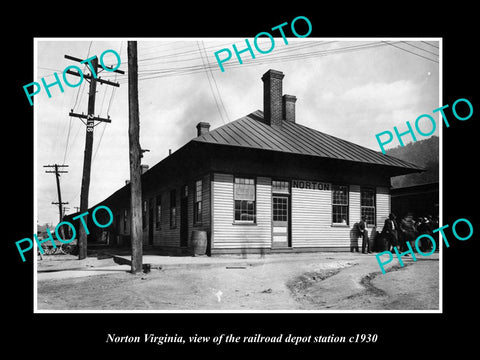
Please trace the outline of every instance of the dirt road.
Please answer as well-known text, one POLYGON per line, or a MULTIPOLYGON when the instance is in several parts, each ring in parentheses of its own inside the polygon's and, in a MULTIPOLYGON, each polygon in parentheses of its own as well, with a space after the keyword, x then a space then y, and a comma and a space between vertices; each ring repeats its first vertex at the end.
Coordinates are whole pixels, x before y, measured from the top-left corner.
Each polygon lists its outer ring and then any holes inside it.
POLYGON ((254 256, 244 259, 240 258, 206 259, 196 265, 174 264, 176 260, 149 272, 135 275, 129 274, 127 265, 118 265, 109 259, 88 258, 79 264, 79 260, 70 259, 55 263, 55 268, 47 261, 39 262, 37 306, 39 310, 221 310, 229 311, 242 310, 379 310, 437 310, 439 302, 439 267, 438 254, 416 261, 404 260, 406 267, 390 266, 386 275, 381 274, 374 255, 342 253, 268 255, 264 257, 254 256))

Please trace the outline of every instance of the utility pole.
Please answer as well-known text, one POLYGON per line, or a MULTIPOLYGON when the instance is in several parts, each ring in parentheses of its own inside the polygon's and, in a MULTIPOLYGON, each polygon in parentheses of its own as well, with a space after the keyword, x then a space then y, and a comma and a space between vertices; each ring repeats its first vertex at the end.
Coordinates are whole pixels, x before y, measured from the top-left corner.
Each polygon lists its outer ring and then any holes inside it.
MULTIPOLYGON (((58 202, 53 202, 51 203, 55 205, 58 204, 59 208, 59 223, 62 222, 64 214, 64 210, 62 208, 63 204, 68 204, 68 202, 62 202, 61 194, 60 181, 60 173, 66 173, 69 171, 63 170, 59 170, 59 168, 69 167, 67 166, 69 165, 61 165, 55 164, 53 165, 45 165, 42 167, 49 168, 54 168, 54 171, 44 171, 47 173, 54 173, 56 176, 57 193, 58 197, 58 202)), ((63 226, 61 226, 60 229, 60 235, 64 240, 64 237, 65 239, 63 226)))
POLYGON ((138 75, 137 52, 137 41, 128 41, 128 75, 129 117, 129 149, 130 171, 131 209, 131 245, 132 249, 131 264, 131 272, 134 274, 142 270, 142 258, 143 254, 142 241, 142 225, 141 170, 141 156, 142 154, 139 142, 139 117, 138 94, 138 75))
MULTIPOLYGON (((95 106, 96 87, 97 83, 110 85, 119 87, 119 84, 102 79, 98 76, 98 57, 93 57, 89 63, 91 72, 91 75, 87 74, 81 74, 72 70, 68 70, 67 73, 77 76, 82 77, 88 81, 90 80, 88 106, 88 113, 87 115, 70 112, 69 116, 87 120, 86 125, 86 136, 84 156, 83 170, 81 190, 80 201, 80 211, 82 214, 88 212, 88 201, 90 181, 91 164, 93 143, 93 129, 96 121, 111 123, 110 117, 106 119, 94 116, 95 106)), ((78 230, 79 236, 78 240, 79 260, 87 258, 87 235, 84 226, 80 226, 78 230)), ((87 61, 67 55, 64 58, 82 63, 87 61)), ((124 74, 123 70, 115 70, 116 73, 124 74)), ((88 220, 87 214, 84 221, 88 220)))
POLYGON ((68 204, 68 202, 62 202, 61 194, 60 181, 60 173, 66 173, 69 171, 63 170, 59 170, 59 168, 68 167, 68 165, 61 165, 55 164, 53 165, 45 165, 42 167, 49 168, 53 168, 56 170, 52 171, 44 171, 47 173, 55 173, 56 177, 57 190, 58 198, 58 202, 52 202, 52 204, 58 204, 59 206, 59 221, 60 223, 63 219, 63 214, 62 205, 64 204, 68 204))

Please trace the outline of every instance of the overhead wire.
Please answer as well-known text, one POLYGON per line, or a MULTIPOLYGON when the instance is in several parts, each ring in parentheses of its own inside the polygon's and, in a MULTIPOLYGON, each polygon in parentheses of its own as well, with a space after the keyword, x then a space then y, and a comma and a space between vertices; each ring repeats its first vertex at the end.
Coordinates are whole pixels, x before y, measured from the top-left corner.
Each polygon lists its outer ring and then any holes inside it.
MULTIPOLYGON (((107 123, 104 123, 103 126, 99 141, 98 141, 92 160, 92 164, 95 159, 99 148, 103 138, 107 125, 107 123)), ((108 103, 107 111, 107 116, 108 118, 109 114, 110 109, 115 93, 116 86, 112 86, 112 89, 109 102, 108 103)), ((121 42, 120 45, 119 53, 121 53, 122 49, 123 42, 121 42)), ((103 100, 100 108, 102 111, 103 107, 103 100)), ((106 88, 104 95, 104 100, 105 98, 105 94, 107 93, 107 89, 106 88)), ((118 73, 115 73, 115 80, 116 80, 118 73)))
MULTIPOLYGON (((197 60, 197 56, 194 54, 199 50, 190 50, 183 52, 157 56, 146 59, 139 59, 139 63, 145 60, 159 60, 156 62, 149 62, 151 63, 141 65, 139 72, 139 80, 146 75, 157 74, 170 71, 172 70, 182 72, 186 70, 192 69, 196 71, 204 71, 203 65, 194 65, 193 69, 191 64, 181 67, 173 67, 149 68, 150 66, 167 63, 177 63, 197 60), (179 55, 186 55, 189 54, 195 55, 191 57, 182 57, 179 55), (171 59, 173 54, 176 58, 171 59)), ((326 41, 324 42, 310 42, 306 44, 291 44, 287 47, 276 50, 275 55, 277 56, 286 53, 292 53, 298 50, 335 42, 337 41, 326 41)), ((214 45, 205 47, 205 54, 207 49, 218 48, 225 45, 214 45)), ((208 65, 210 68, 215 67, 216 69, 216 63, 210 63, 209 61, 208 65)), ((126 77, 122 77, 121 82, 126 81, 126 77)), ((268 55, 261 55, 265 58, 268 55)), ((226 64, 230 67, 232 64, 226 64)))
MULTIPOLYGON (((211 67, 209 67, 209 71, 211 76, 219 98, 221 107, 223 110, 227 119, 227 122, 230 122, 230 117, 229 119, 228 113, 225 106, 220 92, 214 75, 212 71, 211 67)), ((202 47, 204 52, 205 58, 208 62, 208 58, 204 43, 202 39, 202 47)))
MULTIPOLYGON (((273 53, 259 56, 254 59, 247 59, 243 60, 243 64, 236 62, 228 62, 224 64, 224 69, 232 69, 240 67, 257 66, 269 63, 281 62, 305 59, 314 57, 325 56, 376 47, 390 45, 406 52, 433 62, 439 61, 423 55, 418 52, 420 49, 411 50, 398 46, 398 42, 388 42, 384 41, 363 43, 344 46, 334 47, 327 49, 317 49, 313 51, 306 51, 320 45, 337 42, 337 41, 320 42, 316 41, 305 44, 290 44, 284 48, 280 48, 273 53), (297 53, 300 49, 303 53, 297 53)), ((210 71, 220 71, 216 61, 209 62, 208 58, 201 64, 197 64, 191 63, 184 66, 174 66, 154 67, 144 66, 139 69, 139 82, 158 78, 193 74, 205 71, 205 67, 210 71)), ((126 76, 121 76, 118 81, 121 84, 127 81, 126 76)), ((176 63, 187 59, 170 59, 169 62, 176 63)), ((187 51, 182 52, 187 54, 187 51)))
MULTIPOLYGON (((72 107, 71 106, 72 112, 76 107, 78 102, 81 101, 84 92, 83 90, 85 86, 85 82, 81 82, 83 83, 78 87, 75 99, 75 101, 72 107), (79 97, 80 94, 80 99, 79 97)), ((70 134, 71 130, 72 122, 72 118, 70 115, 69 120, 69 127, 68 129, 66 142, 63 161, 63 164, 65 164, 69 145, 70 134)), ((90 54, 91 48, 93 41, 90 41, 86 59, 87 57, 87 60, 90 54)), ((78 130, 75 136, 76 137, 78 133, 78 130)))
MULTIPOLYGON (((372 47, 383 46, 386 44, 381 43, 370 43, 337 48, 320 50, 301 54, 293 53, 294 54, 287 53, 283 55, 281 54, 268 55, 252 59, 247 59, 243 60, 243 64, 237 63, 228 63, 224 65, 225 69, 250 66, 257 66, 266 63, 284 61, 289 61, 327 55, 331 54, 358 50, 372 47)), ((182 75, 197 73, 197 72, 204 71, 204 66, 200 65, 188 65, 190 66, 176 67, 172 67, 156 69, 152 69, 147 71, 139 71, 139 81, 147 80, 162 77, 182 75)), ((218 64, 215 62, 207 63, 209 68, 218 71, 218 64)))
POLYGON ((425 41, 421 41, 421 42, 431 46, 435 48, 439 49, 439 47, 430 43, 425 41))
MULTIPOLYGON (((175 51, 172 53, 141 59, 138 61, 157 60, 162 60, 175 63, 195 60, 189 56, 187 59, 174 59, 182 55, 188 55, 198 51, 201 54, 202 64, 198 65, 196 64, 177 67, 145 68, 139 70, 139 81, 149 80, 162 77, 186 75, 205 71, 213 94, 215 87, 219 96, 219 100, 215 97, 219 113, 222 114, 222 108, 227 118, 229 113, 227 113, 212 70, 219 71, 217 62, 209 62, 207 53, 207 49, 218 48, 219 45, 206 46, 203 42, 203 53, 198 42, 197 45, 198 50, 193 50, 187 46, 182 46, 176 49, 185 49, 185 51, 175 51), (212 78, 210 80, 209 73, 212 78)), ((244 59, 243 64, 235 63, 228 63, 224 64, 225 69, 242 67, 263 65, 265 63, 296 60, 360 50, 380 46, 387 44, 406 52, 433 62, 438 62, 436 60, 402 47, 398 46, 398 42, 379 42, 351 45, 305 52, 300 54, 296 51, 311 49, 316 46, 337 42, 335 41, 326 41, 324 42, 310 42, 302 44, 290 44, 284 48, 277 49, 275 53, 253 59, 244 59)), ((409 43, 403 42, 407 45, 432 54, 438 56, 432 52, 409 43)), ((110 98, 108 109, 109 112, 115 91, 113 88, 110 98)), ((123 84, 126 80, 126 76, 121 76, 118 82, 123 84)), ((170 44, 158 44, 150 48, 159 47, 170 44)), ((118 73, 105 75, 114 75, 116 80, 118 73)), ((429 43, 423 42, 431 46, 437 47, 429 43)), ((91 47, 90 42, 89 51, 91 47)))
MULTIPOLYGON (((139 70, 139 82, 164 77, 186 75, 205 72, 221 118, 225 124, 221 108, 229 122, 228 115, 215 79, 213 71, 220 71, 216 61, 209 62, 207 50, 217 49, 231 44, 205 46, 202 40, 202 48, 197 40, 197 50, 192 49, 191 45, 180 41, 176 43, 172 42, 157 44, 145 48, 147 53, 155 54, 161 48, 174 44, 180 46, 171 48, 172 52, 160 55, 146 57, 138 60, 142 66, 139 70), (173 66, 171 65, 191 62, 197 59, 196 52, 200 53, 202 64, 194 64, 182 66, 173 66), (171 64, 170 66, 156 67, 162 64, 171 64), (218 102, 215 94, 214 87, 218 95, 218 102)), ((269 54, 263 54, 254 59, 245 59, 242 64, 235 62, 224 63, 225 69, 231 69, 262 65, 266 63, 271 63, 298 60, 344 53, 388 45, 426 60, 438 63, 438 61, 416 51, 399 46, 399 42, 393 42, 383 41, 335 47, 327 49, 315 49, 315 47, 337 42, 338 41, 310 41, 305 43, 297 44, 292 43, 277 49, 269 54)), ((433 52, 415 45, 410 42, 401 41, 411 48, 439 57, 439 55, 433 52)), ((81 100, 84 93, 84 83, 77 89, 73 110, 81 100)), ((127 82, 127 76, 114 73, 107 73, 104 78, 114 77, 120 83, 127 82)), ((70 118, 63 164, 66 160, 72 124, 72 118, 70 118)), ((106 113, 109 114, 116 91, 115 86, 111 92, 106 113)), ((93 158, 95 159, 105 131, 106 124, 104 124, 93 158)), ((439 47, 425 41, 420 42, 439 50, 439 47)), ((101 108, 103 109, 104 103, 108 92, 104 92, 101 108)), ((92 40, 89 45, 87 58, 88 58, 92 45, 92 40)), ((78 136, 79 128, 76 133, 74 139, 78 136)), ((121 51, 123 42, 119 45, 121 51)), ((75 198, 79 197, 79 192, 75 198)))
POLYGON ((383 41, 387 44, 404 51, 417 56, 428 60, 434 62, 439 63, 439 61, 419 54, 401 47, 390 42, 383 41))
POLYGON ((211 91, 216 105, 220 118, 225 125, 225 120, 220 109, 220 107, 214 92, 211 80, 210 79, 207 68, 204 61, 200 46, 198 41, 197 40, 197 45, 200 57, 203 64, 204 69, 209 83, 210 89, 211 91))
MULTIPOLYGON (((74 105, 72 108, 72 112, 74 110, 77 104, 77 101, 81 101, 84 92, 83 89, 85 88, 85 84, 83 81, 80 87, 79 87, 74 105), (80 95, 80 100, 79 97, 79 93, 80 95)), ((91 40, 89 45, 86 58, 87 60, 89 57, 90 53, 93 42, 93 40, 91 40)), ((65 164, 66 155, 69 143, 69 137, 67 137, 67 141, 66 146, 64 157, 64 162, 65 164)), ((79 197, 80 193, 80 191, 79 190, 74 198, 73 197, 72 204, 79 197)), ((82 127, 78 127, 75 135, 74 140, 76 139, 81 128, 82 127)), ((71 123, 72 118, 70 115, 70 125, 71 123)), ((87 124, 81 119, 83 124, 87 124)), ((70 132, 70 127, 69 130, 68 135, 70 132)), ((86 63, 85 66, 87 66, 86 63)))
POLYGON ((434 55, 438 57, 440 55, 436 53, 423 48, 412 44, 405 41, 402 41, 402 43, 404 43, 412 47, 419 49, 423 51, 434 55))

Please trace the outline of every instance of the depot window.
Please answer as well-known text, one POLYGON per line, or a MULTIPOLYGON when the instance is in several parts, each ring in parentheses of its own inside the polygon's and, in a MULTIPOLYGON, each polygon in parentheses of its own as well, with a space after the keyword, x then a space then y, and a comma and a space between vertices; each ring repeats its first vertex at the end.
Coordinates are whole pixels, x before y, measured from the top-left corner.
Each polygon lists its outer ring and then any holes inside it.
POLYGON ((176 228, 177 224, 176 219, 176 192, 175 190, 171 190, 170 193, 170 228, 176 228))
POLYGON ((147 202, 145 199, 142 204, 142 229, 145 230, 147 226, 147 202))
POLYGON ((237 177, 234 181, 234 218, 235 222, 244 223, 255 223, 256 219, 256 201, 255 180, 252 178, 243 178, 237 177))
POLYGON ((290 188, 289 183, 288 181, 276 180, 272 180, 272 193, 281 194, 289 194, 290 192, 290 188))
POLYGON ((194 223, 197 224, 201 224, 202 220, 202 180, 198 180, 195 184, 194 211, 194 223))
POLYGON ((349 190, 347 185, 332 185, 332 223, 335 225, 348 225, 349 221, 349 216, 348 218, 349 210, 349 190))
POLYGON ((365 216, 367 217, 366 221, 368 226, 372 226, 376 225, 376 218, 375 195, 375 190, 372 188, 365 188, 361 187, 361 197, 360 201, 361 209, 361 216, 365 216))
POLYGON ((124 209, 123 216, 123 233, 126 234, 127 232, 128 215, 128 210, 126 209, 124 209))
POLYGON ((157 195, 159 196, 156 196, 156 229, 161 229, 161 216, 162 212, 161 201, 161 195, 157 195))

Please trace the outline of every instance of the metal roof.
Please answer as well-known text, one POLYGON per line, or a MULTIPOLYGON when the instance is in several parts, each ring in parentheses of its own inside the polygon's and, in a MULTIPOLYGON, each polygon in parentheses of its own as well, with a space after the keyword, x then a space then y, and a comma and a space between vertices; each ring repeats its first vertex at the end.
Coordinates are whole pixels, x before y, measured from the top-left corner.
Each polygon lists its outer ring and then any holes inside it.
POLYGON ((208 132, 193 139, 193 141, 224 145, 268 150, 305 155, 363 163, 374 164, 397 167, 419 171, 423 170, 421 167, 350 142, 301 125, 295 122, 283 121, 282 127, 269 125, 263 122, 263 112, 258 110, 250 114, 208 132))

